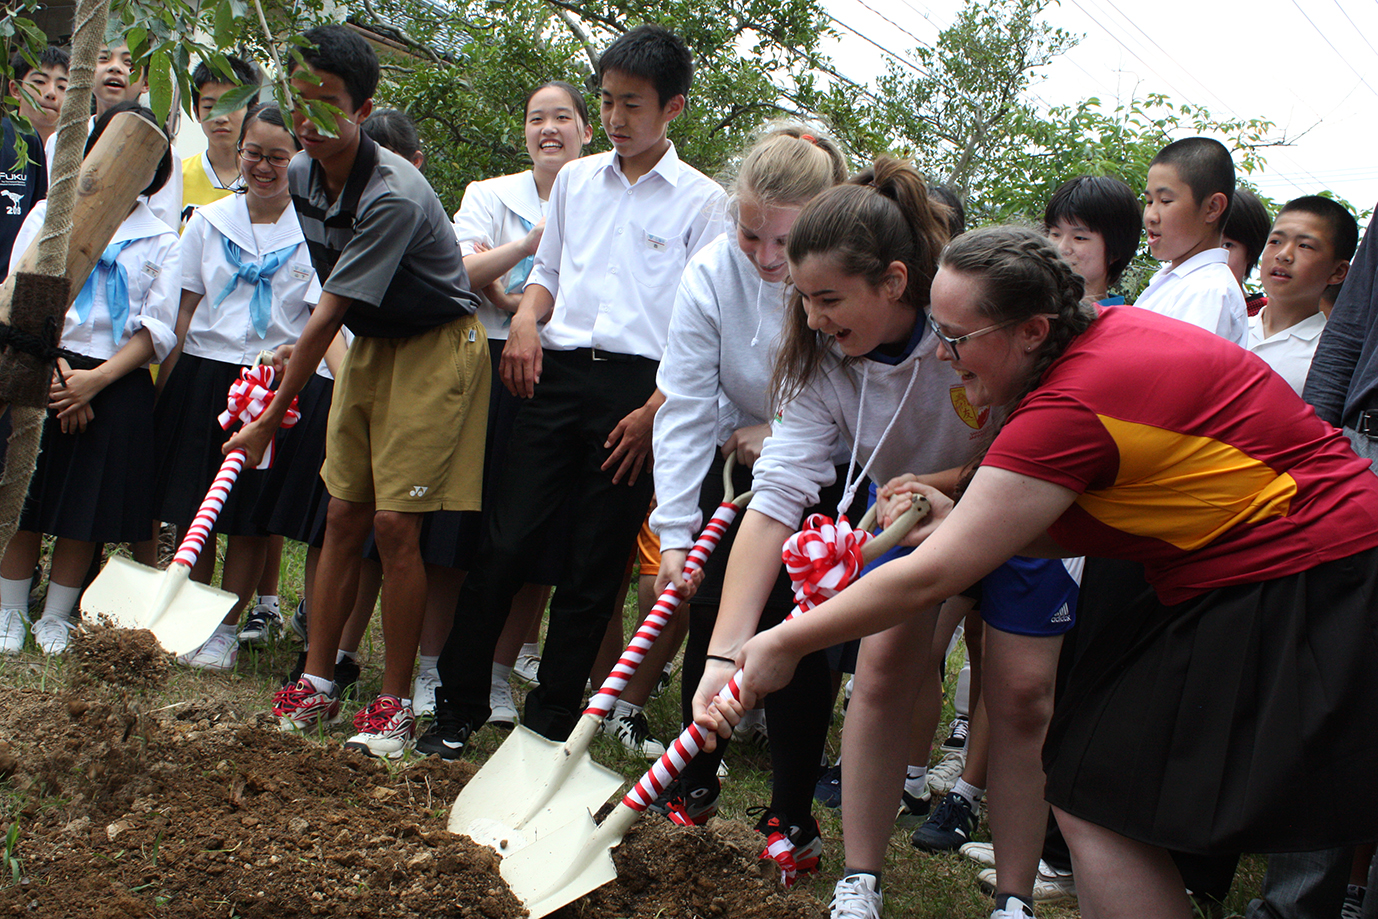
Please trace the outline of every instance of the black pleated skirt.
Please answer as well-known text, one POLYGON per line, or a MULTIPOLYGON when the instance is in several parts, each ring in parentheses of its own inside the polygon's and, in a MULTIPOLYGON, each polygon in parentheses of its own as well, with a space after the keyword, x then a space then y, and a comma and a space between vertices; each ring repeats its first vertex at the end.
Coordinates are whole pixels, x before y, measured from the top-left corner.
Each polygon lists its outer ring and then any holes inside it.
POLYGON ((274 464, 268 469, 252 515, 254 522, 266 532, 317 547, 322 545, 329 495, 319 473, 325 457, 327 424, 333 393, 333 381, 315 373, 297 396, 301 418, 295 426, 280 433, 276 439, 274 464))
POLYGON ((1306 851, 1361 843, 1378 838, 1378 635, 1378 548, 1289 576, 1216 590, 1168 607, 1149 594, 1130 594, 1117 610, 1100 604, 1079 622, 1076 653, 1057 703, 1044 751, 1048 801, 1065 811, 1139 841, 1191 853, 1306 851))
MULTIPOLYGON (((242 366, 184 354, 179 357, 162 390, 154 416, 157 453, 156 495, 158 519, 184 528, 191 522, 224 459, 220 448, 240 426, 237 421, 228 432, 220 427, 218 416, 226 407, 229 387, 239 377, 242 366)), ((240 536, 265 536, 265 531, 253 521, 253 512, 266 478, 266 470, 242 469, 215 523, 214 532, 240 536)))
POLYGON ((20 522, 20 529, 89 542, 135 542, 151 538, 154 503, 154 388, 148 369, 138 368, 106 387, 90 402, 94 417, 82 434, 63 434, 54 413, 49 413, 42 432, 41 449, 20 522))

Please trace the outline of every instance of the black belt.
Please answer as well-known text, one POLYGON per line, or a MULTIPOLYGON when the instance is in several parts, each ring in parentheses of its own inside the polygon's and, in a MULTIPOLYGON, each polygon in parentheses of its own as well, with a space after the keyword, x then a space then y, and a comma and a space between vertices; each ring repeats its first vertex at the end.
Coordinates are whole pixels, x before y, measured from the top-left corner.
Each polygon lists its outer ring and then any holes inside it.
POLYGON ((595 346, 590 349, 591 357, 593 361, 607 361, 625 363, 630 363, 642 359, 639 355, 618 353, 609 351, 595 346))

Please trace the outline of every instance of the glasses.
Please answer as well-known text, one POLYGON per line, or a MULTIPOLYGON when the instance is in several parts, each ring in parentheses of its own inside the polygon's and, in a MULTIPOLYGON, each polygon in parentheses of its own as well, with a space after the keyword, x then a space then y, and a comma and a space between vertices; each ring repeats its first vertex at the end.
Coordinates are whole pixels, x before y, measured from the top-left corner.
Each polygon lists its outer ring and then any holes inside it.
POLYGON ((289 154, 278 153, 266 155, 260 151, 240 148, 238 152, 240 157, 247 163, 252 165, 265 160, 272 166, 276 168, 284 168, 288 166, 292 158, 289 154))
MULTIPOLYGON (((953 361, 960 360, 958 346, 966 343, 973 339, 1024 320, 1015 319, 992 325, 954 338, 948 336, 942 331, 937 322, 930 313, 928 322, 933 332, 951 353, 953 361)), ((1034 318, 1041 316, 1050 320, 1058 319, 1058 315, 1044 313, 1029 317, 1034 318)))

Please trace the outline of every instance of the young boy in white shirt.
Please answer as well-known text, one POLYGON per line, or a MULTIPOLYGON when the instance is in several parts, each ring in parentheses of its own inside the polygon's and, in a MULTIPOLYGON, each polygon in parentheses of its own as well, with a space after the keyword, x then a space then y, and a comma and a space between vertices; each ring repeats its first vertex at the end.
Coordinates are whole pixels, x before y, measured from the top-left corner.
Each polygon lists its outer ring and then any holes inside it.
POLYGON ((1222 234, 1234 191, 1235 171, 1229 152, 1221 143, 1209 138, 1191 137, 1165 146, 1154 158, 1149 168, 1143 220, 1151 255, 1168 264, 1158 271, 1134 306, 1189 322, 1245 347, 1247 341, 1247 314, 1243 296, 1228 263, 1228 252, 1222 248, 1222 234))
POLYGON ((662 400, 654 386, 679 277, 687 259, 724 229, 721 187, 679 160, 665 129, 682 112, 694 69, 691 54, 678 38, 659 26, 643 25, 621 36, 599 59, 602 125, 615 150, 570 163, 560 171, 551 193, 544 234, 503 354, 500 371, 504 385, 521 398, 509 448, 478 562, 465 580, 449 642, 442 653, 435 723, 416 745, 419 752, 457 758, 489 713, 490 663, 513 596, 525 579, 527 562, 538 537, 549 526, 568 527, 571 551, 554 594, 539 686, 527 699, 524 724, 552 739, 566 738, 580 713, 583 689, 613 608, 628 557, 651 497, 652 477, 641 474, 649 449, 652 418, 662 400), (563 497, 574 496, 569 516, 556 519, 563 497))
POLYGON ((1284 205, 1269 232, 1261 259, 1261 279, 1268 296, 1268 304, 1250 320, 1248 348, 1265 360, 1300 396, 1326 319, 1320 308, 1327 289, 1344 281, 1358 241, 1358 227, 1354 216, 1334 200, 1314 195, 1297 198, 1284 205))

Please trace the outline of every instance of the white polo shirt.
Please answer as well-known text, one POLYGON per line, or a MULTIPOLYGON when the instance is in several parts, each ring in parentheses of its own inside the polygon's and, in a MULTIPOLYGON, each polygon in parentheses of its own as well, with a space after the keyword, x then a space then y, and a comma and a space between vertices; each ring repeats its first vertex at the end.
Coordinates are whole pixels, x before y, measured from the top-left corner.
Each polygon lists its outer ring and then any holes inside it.
POLYGON ((1326 317, 1319 312, 1269 337, 1264 338, 1263 316, 1269 308, 1265 306, 1261 312, 1250 319, 1248 349, 1260 357, 1300 395, 1304 386, 1320 336, 1326 324, 1326 317))
POLYGON ((1173 268, 1165 265, 1154 276, 1134 306, 1197 325, 1243 347, 1248 345, 1248 317, 1243 295, 1227 263, 1229 254, 1222 248, 1213 248, 1197 254, 1173 268))
POLYGON ((547 222, 527 285, 539 284, 554 296, 554 309, 541 334, 542 346, 556 351, 592 347, 659 360, 663 353, 677 286, 689 258, 727 228, 724 189, 679 159, 672 144, 653 169, 632 185, 623 174, 614 151, 567 163, 557 176, 547 208, 547 222))

